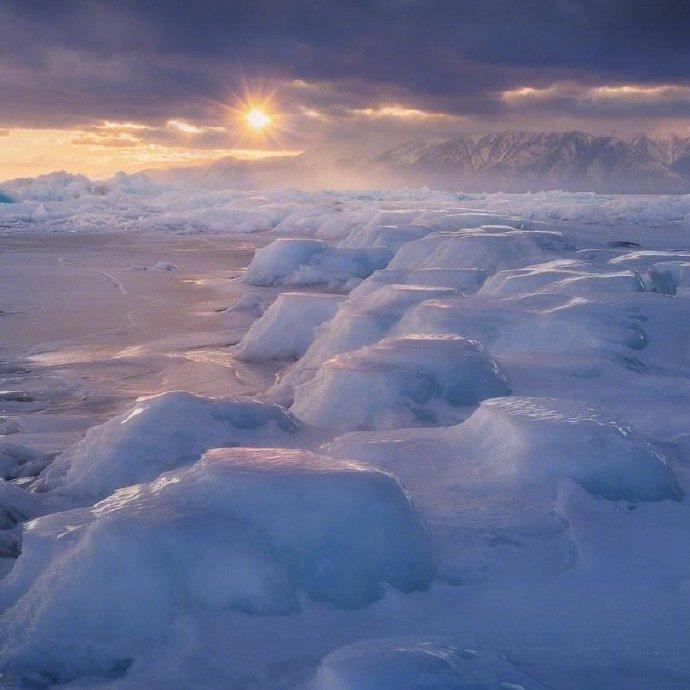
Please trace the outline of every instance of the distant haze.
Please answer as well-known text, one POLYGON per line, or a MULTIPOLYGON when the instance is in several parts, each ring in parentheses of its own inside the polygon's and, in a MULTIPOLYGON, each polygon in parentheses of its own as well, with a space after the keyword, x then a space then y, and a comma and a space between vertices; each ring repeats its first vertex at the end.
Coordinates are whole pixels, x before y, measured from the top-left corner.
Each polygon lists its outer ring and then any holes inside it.
POLYGON ((620 137, 597 135, 578 131, 562 132, 505 131, 483 135, 413 140, 382 152, 372 151, 367 155, 355 157, 328 157, 305 154, 291 158, 281 157, 246 162, 229 156, 209 165, 147 171, 154 179, 211 187, 304 187, 397 188, 407 186, 428 186, 439 189, 474 192, 491 191, 521 192, 560 189, 570 191, 590 191, 606 193, 660 193, 673 194, 690 192, 690 138, 654 138, 643 135, 620 137))

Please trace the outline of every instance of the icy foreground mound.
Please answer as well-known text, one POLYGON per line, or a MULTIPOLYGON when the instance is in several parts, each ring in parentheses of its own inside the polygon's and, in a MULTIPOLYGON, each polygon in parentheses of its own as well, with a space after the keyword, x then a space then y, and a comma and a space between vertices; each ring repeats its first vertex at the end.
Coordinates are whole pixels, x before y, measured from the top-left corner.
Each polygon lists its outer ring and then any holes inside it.
POLYGON ((312 690, 538 690, 542 687, 519 670, 500 654, 471 646, 465 647, 452 643, 404 638, 368 640, 341 648, 330 654, 321 662, 312 690))
POLYGON ((545 478, 570 477, 591 493, 608 499, 643 500, 680 499, 680 493, 671 470, 662 456, 638 433, 622 419, 589 403, 563 399, 523 397, 511 397, 485 401, 466 423, 455 427, 456 438, 467 450, 469 455, 478 466, 483 479, 507 480, 528 483, 543 482, 545 478))
MULTIPOLYGON (((581 550, 589 554, 587 543, 573 533, 575 526, 561 499, 563 486, 572 485, 585 495, 617 500, 648 501, 644 510, 673 510, 676 502, 655 500, 681 498, 674 475, 662 456, 637 432, 618 417, 589 403, 555 398, 509 397, 484 401, 468 420, 452 427, 349 433, 323 445, 323 450, 330 455, 366 461, 394 472, 409 490, 429 531, 439 579, 454 584, 476 584, 480 581, 510 587, 520 582, 539 581, 547 575, 559 576, 579 562, 581 550)), ((628 514, 630 506, 611 503, 617 510, 628 514)))
POLYGON ((313 341, 315 328, 333 317, 344 297, 339 295, 312 293, 282 293, 268 309, 260 320, 254 323, 238 345, 234 353, 237 358, 246 361, 260 361, 297 358, 303 355, 313 341))
POLYGON ((406 337, 385 339, 377 343, 330 359, 319 369, 314 379, 297 387, 292 410, 298 418, 316 426, 340 429, 392 428, 420 424, 438 424, 435 402, 456 407, 475 404, 484 399, 508 394, 510 390, 503 374, 478 343, 455 335, 415 335, 406 337))
POLYGON ((2 670, 18 682, 58 682, 89 674, 109 675, 124 671, 144 645, 163 638, 173 617, 189 611, 233 609, 256 614, 285 614, 299 610, 298 591, 305 590, 311 598, 340 607, 359 607, 380 597, 382 582, 406 592, 427 587, 434 573, 426 538, 411 502, 392 475, 372 467, 296 449, 213 449, 193 466, 164 474, 155 481, 123 489, 91 508, 82 508, 37 519, 26 526, 22 553, 1 595, 5 610, 0 627, 2 670), (74 625, 74 612, 79 611, 79 625, 74 625))
POLYGON ((39 477, 36 488, 43 491, 56 491, 76 499, 98 500, 107 496, 117 489, 153 479, 163 472, 195 461, 207 449, 223 446, 267 444, 271 438, 277 439, 298 429, 295 419, 280 406, 230 398, 214 399, 179 391, 142 399, 129 411, 89 430, 81 441, 64 451, 39 477))

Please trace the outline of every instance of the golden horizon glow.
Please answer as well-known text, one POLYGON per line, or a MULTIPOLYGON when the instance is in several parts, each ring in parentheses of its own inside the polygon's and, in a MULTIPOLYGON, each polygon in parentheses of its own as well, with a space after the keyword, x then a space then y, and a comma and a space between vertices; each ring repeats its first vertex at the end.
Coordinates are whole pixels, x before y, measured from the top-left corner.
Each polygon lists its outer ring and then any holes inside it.
POLYGON ((265 147, 241 144, 225 148, 204 148, 196 146, 155 143, 137 135, 141 131, 144 136, 155 129, 151 126, 132 123, 121 123, 109 122, 102 126, 95 125, 91 128, 8 128, 0 130, 0 180, 34 176, 61 170, 73 173, 82 173, 95 179, 102 179, 121 171, 132 173, 147 169, 162 169, 179 166, 191 166, 208 164, 225 157, 232 157, 242 160, 256 160, 266 158, 299 155, 303 151, 284 147, 265 147))
POLYGON ((246 123, 252 128, 259 130, 267 126, 271 123, 271 117, 261 109, 257 108, 253 108, 246 113, 245 118, 246 123))

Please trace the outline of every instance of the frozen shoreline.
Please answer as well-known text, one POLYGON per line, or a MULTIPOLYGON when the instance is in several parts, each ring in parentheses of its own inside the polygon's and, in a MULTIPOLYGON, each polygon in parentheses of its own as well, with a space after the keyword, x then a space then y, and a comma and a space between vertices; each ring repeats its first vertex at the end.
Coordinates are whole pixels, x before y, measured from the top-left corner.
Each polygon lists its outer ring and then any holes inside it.
POLYGON ((33 404, 15 405, 13 409, 27 435, 13 435, 13 439, 57 451, 65 441, 52 448, 50 439, 41 437, 52 426, 68 430, 65 439, 129 406, 138 397, 178 387, 209 395, 250 390, 254 384, 240 381, 224 358, 227 344, 238 340, 252 319, 221 312, 239 299, 237 287, 228 282, 248 262, 254 247, 268 240, 256 237, 252 239, 208 236, 195 238, 155 234, 37 234, 0 237, 0 269, 2 302, 0 360, 21 371, 2 373, 2 388, 19 388, 36 399, 33 404), (176 270, 157 270, 156 263, 163 261, 179 266, 176 270), (23 409, 44 411, 22 415, 23 409))

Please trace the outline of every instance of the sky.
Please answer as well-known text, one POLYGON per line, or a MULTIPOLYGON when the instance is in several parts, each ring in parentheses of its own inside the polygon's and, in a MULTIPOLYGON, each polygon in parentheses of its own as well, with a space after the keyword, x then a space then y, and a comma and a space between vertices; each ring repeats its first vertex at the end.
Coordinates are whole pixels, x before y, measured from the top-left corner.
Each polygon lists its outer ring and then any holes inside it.
POLYGON ((248 158, 312 151, 354 155, 375 153, 411 139, 515 129, 583 130, 601 133, 641 132, 690 136, 690 0, 367 0, 298 2, 291 0, 88 2, 52 0, 0 0, 0 178, 32 175, 58 169, 104 177, 118 171, 205 163, 229 155, 248 158), (246 117, 251 110, 264 115, 264 126, 252 127, 246 117))

